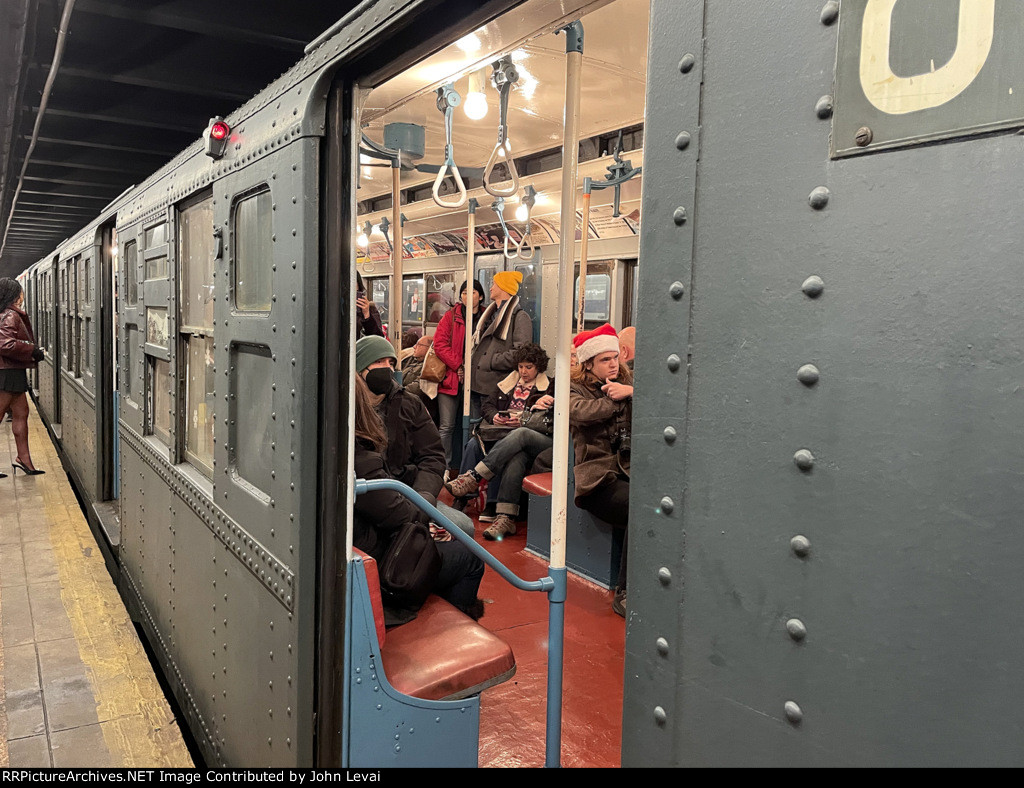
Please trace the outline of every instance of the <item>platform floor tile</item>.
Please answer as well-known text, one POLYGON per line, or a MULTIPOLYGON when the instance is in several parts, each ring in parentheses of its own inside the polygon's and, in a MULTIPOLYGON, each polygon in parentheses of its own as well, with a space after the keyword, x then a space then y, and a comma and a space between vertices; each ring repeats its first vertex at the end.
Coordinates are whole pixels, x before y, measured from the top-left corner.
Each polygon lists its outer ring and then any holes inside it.
MULTIPOLYGON (((31 478, 19 473, 0 480, 0 767, 187 767, 193 765, 171 709, 163 695, 135 629, 114 586, 99 549, 60 464, 56 450, 33 408, 30 420, 30 444, 36 466, 48 472, 31 478)), ((15 447, 9 424, 0 421, 0 470, 8 471, 15 447)))

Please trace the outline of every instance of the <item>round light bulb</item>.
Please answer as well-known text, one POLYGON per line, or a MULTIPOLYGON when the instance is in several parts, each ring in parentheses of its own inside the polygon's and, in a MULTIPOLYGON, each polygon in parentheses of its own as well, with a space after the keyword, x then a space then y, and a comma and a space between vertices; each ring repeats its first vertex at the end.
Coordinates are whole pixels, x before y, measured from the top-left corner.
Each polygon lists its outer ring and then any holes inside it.
POLYGON ((357 237, 356 242, 359 247, 364 249, 368 247, 369 241, 368 236, 364 233, 360 232, 357 237))
POLYGON ((467 94, 464 106, 465 113, 471 120, 479 120, 484 118, 488 112, 488 105, 486 95, 481 92, 472 92, 467 94))
POLYGON ((515 217, 518 221, 522 222, 526 221, 529 215, 528 207, 524 204, 520 204, 517 208, 515 213, 515 217))

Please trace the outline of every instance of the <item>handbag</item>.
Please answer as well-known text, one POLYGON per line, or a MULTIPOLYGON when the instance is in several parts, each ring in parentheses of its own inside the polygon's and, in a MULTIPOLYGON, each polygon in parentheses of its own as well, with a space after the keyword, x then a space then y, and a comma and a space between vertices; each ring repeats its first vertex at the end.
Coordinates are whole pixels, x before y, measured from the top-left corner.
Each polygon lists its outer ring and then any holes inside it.
POLYGON ((445 379, 448 372, 448 368, 444 361, 437 356, 434 350, 433 343, 427 351, 419 378, 434 383, 442 383, 445 379))
POLYGON ((520 420, 521 426, 527 427, 547 436, 553 436, 554 428, 554 415, 551 409, 544 409, 542 410, 528 410, 523 413, 520 420))
POLYGON ((383 602, 387 605, 416 611, 421 607, 431 592, 441 569, 441 558, 427 524, 411 521, 402 526, 393 537, 379 565, 379 575, 383 602))

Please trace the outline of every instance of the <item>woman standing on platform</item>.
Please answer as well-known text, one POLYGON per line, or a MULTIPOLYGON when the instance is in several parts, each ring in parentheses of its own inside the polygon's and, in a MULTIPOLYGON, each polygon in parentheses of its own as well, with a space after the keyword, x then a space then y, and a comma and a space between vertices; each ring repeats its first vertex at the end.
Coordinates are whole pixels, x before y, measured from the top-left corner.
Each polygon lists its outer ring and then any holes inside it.
MULTIPOLYGON (((13 431, 17 448, 17 457, 11 466, 32 476, 44 473, 33 466, 28 444, 28 422, 29 408, 27 400, 28 383, 27 370, 34 367, 44 356, 43 350, 36 345, 29 317, 22 309, 24 295, 20 284, 15 280, 3 277, 0 281, 0 415, 10 410, 13 416, 13 431)), ((7 476, 0 472, 0 477, 7 476)))

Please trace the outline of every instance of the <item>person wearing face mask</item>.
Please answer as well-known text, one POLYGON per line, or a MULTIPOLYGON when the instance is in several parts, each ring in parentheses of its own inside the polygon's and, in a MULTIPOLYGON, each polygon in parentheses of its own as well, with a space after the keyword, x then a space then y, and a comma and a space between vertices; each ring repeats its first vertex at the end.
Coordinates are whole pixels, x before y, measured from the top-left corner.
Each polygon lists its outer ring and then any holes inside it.
MULTIPOLYGON (((569 420, 574 445, 575 504, 617 528, 627 529, 629 509, 629 484, 633 377, 628 367, 619 363, 619 340, 613 327, 607 324, 596 329, 580 333, 573 340, 579 365, 571 373, 569 420)), ((618 614, 625 617, 626 595, 626 542, 624 538, 617 585, 611 607, 618 614)))
POLYGON ((514 271, 500 271, 494 275, 490 292, 492 302, 484 311, 475 327, 472 340, 471 417, 476 418, 480 415, 484 399, 489 396, 499 382, 516 369, 515 350, 533 339, 533 327, 530 315, 522 309, 518 294, 523 278, 522 273, 514 271))
MULTIPOLYGON (((467 285, 464 281, 460 291, 460 303, 455 305, 442 316, 434 335, 434 352, 445 363, 447 370, 445 378, 438 386, 438 396, 439 430, 448 468, 454 468, 458 464, 453 462, 453 432, 461 414, 460 401, 464 394, 465 370, 464 366, 466 321, 465 317, 468 300, 467 285)), ((479 319, 485 299, 482 284, 474 279, 472 285, 472 314, 475 322, 479 319)))
POLYGON ((449 517, 460 528, 470 534, 474 533, 473 523, 467 516, 436 500, 441 489, 446 465, 438 431, 419 397, 398 385, 393 374, 398 358, 391 344, 381 336, 366 336, 356 342, 356 370, 370 391, 372 403, 386 429, 388 442, 385 458, 390 476, 410 486, 449 517))

